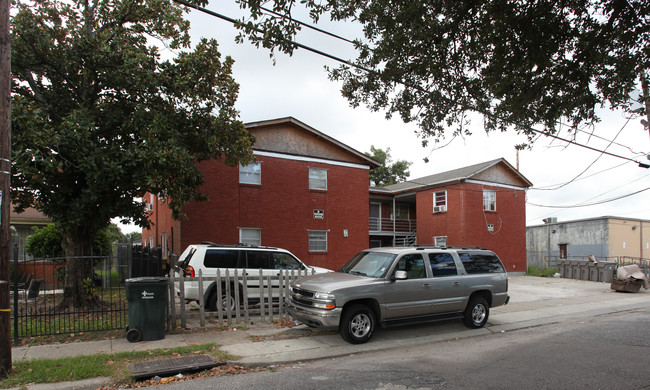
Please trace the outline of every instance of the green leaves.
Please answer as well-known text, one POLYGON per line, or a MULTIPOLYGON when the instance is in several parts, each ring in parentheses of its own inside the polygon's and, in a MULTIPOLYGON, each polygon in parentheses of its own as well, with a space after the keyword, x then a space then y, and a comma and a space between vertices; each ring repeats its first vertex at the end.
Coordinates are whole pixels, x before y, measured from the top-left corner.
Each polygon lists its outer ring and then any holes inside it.
POLYGON ((73 2, 40 0, 17 4, 12 21, 12 63, 13 111, 12 118, 13 198, 19 209, 34 205, 55 221, 63 233, 91 235, 108 225, 112 217, 123 217, 145 227, 148 223, 141 202, 135 199, 148 192, 168 194, 175 214, 179 217, 182 206, 190 200, 203 198, 198 189, 204 181, 196 162, 212 158, 223 159, 231 164, 251 158, 253 139, 246 131, 234 107, 239 87, 231 75, 233 61, 228 57, 222 59, 216 41, 202 41, 193 49, 189 48, 188 22, 182 18, 186 9, 170 0, 73 2), (175 58, 163 62, 153 42, 160 42, 170 48, 179 50, 175 58))
POLYGON ((408 170, 412 163, 405 160, 400 160, 393 163, 390 153, 390 147, 385 150, 371 146, 371 151, 366 155, 381 163, 380 167, 372 169, 369 173, 370 184, 377 187, 394 184, 405 180, 409 177, 410 173, 408 170))
MULTIPOLYGON (((576 128, 598 122, 596 111, 599 107, 620 108, 632 115, 646 115, 650 98, 647 87, 638 102, 631 101, 630 92, 642 89, 642 83, 650 77, 650 2, 646 0, 619 1, 615 0, 574 0, 558 2, 541 1, 373 0, 333 0, 318 3, 309 0, 298 2, 311 11, 314 20, 327 13, 333 20, 354 19, 363 25, 365 39, 358 41, 359 55, 354 62, 359 68, 343 66, 331 72, 330 77, 343 83, 342 92, 354 107, 363 103, 373 110, 384 110, 388 118, 397 113, 405 122, 417 122, 422 138, 443 138, 450 133, 467 133, 467 112, 483 113, 486 131, 514 129, 532 136, 531 126, 542 126, 547 133, 555 133, 562 126, 576 128), (634 103, 642 103, 645 108, 633 110, 634 103)), ((241 7, 251 7, 253 19, 243 31, 254 42, 262 42, 289 53, 294 49, 277 44, 254 28, 260 27, 265 31, 281 31, 286 36, 293 37, 297 26, 286 26, 287 20, 260 14, 259 2, 249 2, 241 7)), ((298 1, 274 1, 276 11, 289 16, 298 1)))

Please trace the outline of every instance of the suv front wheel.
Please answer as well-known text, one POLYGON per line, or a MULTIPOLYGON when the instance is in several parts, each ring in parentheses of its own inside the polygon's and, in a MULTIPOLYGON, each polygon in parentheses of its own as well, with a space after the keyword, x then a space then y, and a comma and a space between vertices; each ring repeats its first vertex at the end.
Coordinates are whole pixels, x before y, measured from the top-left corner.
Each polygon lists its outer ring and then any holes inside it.
POLYGON ((344 311, 344 312, 340 326, 340 336, 346 341, 352 344, 359 344, 367 342, 373 335, 375 328, 376 320, 374 312, 365 305, 354 305, 344 311))
POLYGON ((489 306, 487 300, 481 296, 473 296, 470 300, 464 312, 464 322, 467 327, 472 328, 480 328, 484 326, 487 322, 489 315, 489 306))

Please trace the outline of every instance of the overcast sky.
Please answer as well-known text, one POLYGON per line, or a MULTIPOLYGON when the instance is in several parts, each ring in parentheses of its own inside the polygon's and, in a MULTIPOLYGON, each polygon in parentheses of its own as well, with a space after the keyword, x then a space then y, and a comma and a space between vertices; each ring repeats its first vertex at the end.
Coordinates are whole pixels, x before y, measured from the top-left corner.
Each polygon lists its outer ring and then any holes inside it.
MULTIPOLYGON (((389 150, 393 159, 413 162, 410 171, 412 179, 503 157, 513 166, 517 167, 517 155, 514 146, 525 141, 525 137, 512 133, 485 134, 480 115, 472 121, 473 136, 456 139, 443 149, 423 148, 415 132, 416 124, 403 124, 399 118, 386 120, 383 112, 371 112, 365 107, 351 108, 340 93, 340 84, 329 80, 323 66, 337 67, 339 63, 300 49, 291 57, 278 53, 274 67, 267 51, 248 44, 234 44, 236 30, 230 23, 193 10, 189 17, 192 24, 192 37, 196 41, 202 37, 217 38, 222 54, 231 56, 235 61, 233 74, 241 88, 237 107, 244 123, 291 116, 361 152, 368 152, 371 146, 389 150)), ((576 207, 620 197, 650 188, 650 170, 639 168, 637 164, 548 138, 540 138, 533 148, 519 152, 519 171, 535 186, 527 192, 527 226, 541 224, 544 217, 556 217, 561 221, 610 215, 621 217, 650 219, 650 190, 619 200, 586 207, 576 207), (560 208, 541 207, 535 205, 555 206, 560 208), (534 188, 552 188, 548 190, 538 190, 534 188)), ((603 121, 593 129, 594 136, 582 133, 575 140, 601 150, 608 147, 610 141, 616 137, 608 152, 650 163, 645 156, 650 150, 650 135, 645 131, 638 118, 628 121, 619 113, 603 112, 603 121)), ((299 42, 346 59, 352 59, 356 56, 350 44, 316 33, 305 32, 298 35, 299 42)), ((319 27, 352 39, 361 36, 360 27, 347 23, 319 23, 319 27)), ((235 18, 243 15, 233 0, 211 1, 207 9, 235 18)))

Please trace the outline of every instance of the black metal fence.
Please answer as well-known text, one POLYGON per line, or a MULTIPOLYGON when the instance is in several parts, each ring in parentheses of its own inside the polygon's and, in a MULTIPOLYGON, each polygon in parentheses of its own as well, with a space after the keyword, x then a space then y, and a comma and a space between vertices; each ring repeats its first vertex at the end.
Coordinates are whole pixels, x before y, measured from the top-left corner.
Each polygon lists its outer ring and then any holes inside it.
POLYGON ((15 249, 11 270, 12 336, 16 345, 22 338, 63 334, 77 334, 84 332, 106 331, 126 328, 128 320, 128 306, 123 281, 128 278, 142 276, 162 276, 167 270, 166 264, 162 259, 160 250, 151 250, 137 245, 119 244, 113 256, 92 256, 80 258, 68 258, 18 259, 18 253, 15 249), (83 297, 89 304, 85 306, 72 308, 65 304, 64 284, 66 269, 66 263, 70 261, 78 262, 81 269, 80 274, 84 275, 83 286, 83 297))

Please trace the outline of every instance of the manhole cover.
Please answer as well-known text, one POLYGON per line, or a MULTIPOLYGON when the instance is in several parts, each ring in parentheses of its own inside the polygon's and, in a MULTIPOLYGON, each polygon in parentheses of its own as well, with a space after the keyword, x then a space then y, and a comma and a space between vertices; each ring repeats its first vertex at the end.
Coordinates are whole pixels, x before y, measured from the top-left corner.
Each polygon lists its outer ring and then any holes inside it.
POLYGON ((226 364, 217 362, 212 357, 205 355, 190 356, 141 362, 132 364, 129 367, 134 379, 139 380, 150 378, 156 376, 164 377, 174 375, 185 372, 195 372, 226 364))

